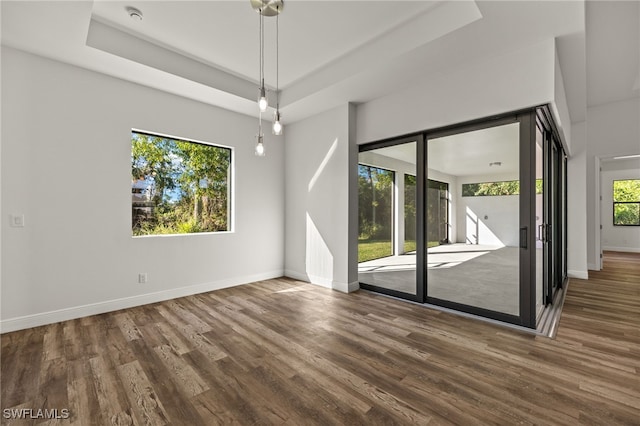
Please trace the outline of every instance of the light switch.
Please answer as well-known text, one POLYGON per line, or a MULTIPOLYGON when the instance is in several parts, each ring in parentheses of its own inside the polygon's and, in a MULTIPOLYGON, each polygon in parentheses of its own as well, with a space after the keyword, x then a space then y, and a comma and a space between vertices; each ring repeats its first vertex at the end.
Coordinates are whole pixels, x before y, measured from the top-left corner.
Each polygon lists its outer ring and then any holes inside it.
POLYGON ((24 227, 25 225, 25 219, 24 214, 19 214, 21 215, 11 215, 11 226, 14 227, 24 227))

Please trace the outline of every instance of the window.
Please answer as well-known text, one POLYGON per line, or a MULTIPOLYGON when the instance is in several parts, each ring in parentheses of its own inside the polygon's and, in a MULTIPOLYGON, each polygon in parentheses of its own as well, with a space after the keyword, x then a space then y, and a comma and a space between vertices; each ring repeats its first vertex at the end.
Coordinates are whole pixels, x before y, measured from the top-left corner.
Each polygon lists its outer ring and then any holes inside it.
POLYGON ((132 232, 134 236, 169 234, 181 234, 230 231, 231 149, 214 145, 140 132, 133 130, 131 135, 132 211, 132 232))
MULTIPOLYGON (((474 183, 462 184, 462 197, 481 196, 494 196, 515 195, 519 195, 520 189, 520 184, 518 180, 511 181, 488 182, 478 183, 474 183)), ((536 179, 536 194, 542 194, 543 179, 536 179)))
POLYGON ((613 226, 640 226, 640 178, 633 180, 619 180, 613 181, 613 226))
POLYGON ((393 195, 395 176, 395 172, 378 167, 359 164, 358 172, 359 190, 359 224, 358 261, 363 262, 393 255, 393 195))

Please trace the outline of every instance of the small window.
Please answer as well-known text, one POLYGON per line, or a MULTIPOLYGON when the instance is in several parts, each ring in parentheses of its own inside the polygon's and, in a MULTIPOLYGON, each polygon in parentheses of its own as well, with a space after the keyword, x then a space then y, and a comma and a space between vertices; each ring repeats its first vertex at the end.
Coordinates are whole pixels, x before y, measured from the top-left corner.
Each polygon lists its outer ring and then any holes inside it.
MULTIPOLYGON (((520 183, 517 179, 512 181, 504 181, 492 182, 474 183, 462 184, 462 197, 487 196, 519 195, 520 191, 520 183)), ((543 179, 537 179, 535 183, 536 185, 536 194, 543 194, 543 179)))
POLYGON ((619 180, 613 181, 613 226, 640 226, 640 179, 630 180, 619 180))
POLYGON ((231 220, 230 198, 231 182, 231 148, 140 132, 132 131, 131 171, 132 175, 131 195, 132 205, 132 232, 134 236, 199 233, 229 231, 231 220))

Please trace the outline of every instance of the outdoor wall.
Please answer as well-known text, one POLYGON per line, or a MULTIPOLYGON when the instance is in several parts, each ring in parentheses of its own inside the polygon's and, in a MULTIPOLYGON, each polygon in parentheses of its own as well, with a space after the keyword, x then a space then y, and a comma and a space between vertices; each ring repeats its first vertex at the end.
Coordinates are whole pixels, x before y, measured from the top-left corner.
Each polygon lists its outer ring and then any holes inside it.
POLYGON ((640 154, 640 98, 634 98, 628 100, 587 108, 587 234, 588 238, 587 243, 588 265, 589 269, 599 269, 600 229, 600 204, 598 196, 600 187, 600 182, 596 172, 599 165, 598 158, 602 158, 634 154, 640 154))
POLYGON ((345 105, 290 125, 286 127, 285 174, 286 201, 285 227, 285 274, 291 277, 346 292, 358 289, 355 252, 357 241, 350 241, 350 233, 357 232, 357 223, 350 223, 350 214, 358 219, 353 207, 357 208, 357 181, 354 186, 352 180, 357 174, 357 152, 350 123, 353 113, 353 106, 345 105))
POLYGON ((601 222, 603 226, 602 233, 602 246, 603 250, 621 251, 628 252, 640 252, 640 226, 613 226, 613 180, 640 179, 640 168, 633 169, 609 170, 603 170, 601 175, 602 189, 601 193, 602 197, 601 222))
POLYGON ((572 153, 567 162, 567 214, 568 218, 567 225, 567 272, 569 277, 588 279, 587 254, 587 216, 586 212, 587 198, 587 156, 586 123, 582 122, 572 125, 572 153))
POLYGON ((492 174, 477 176, 457 176, 457 215, 456 219, 458 232, 457 237, 458 242, 470 244, 480 244, 517 247, 519 243, 519 196, 486 196, 462 197, 462 184, 469 183, 493 182, 517 180, 519 176, 512 174, 492 174))
POLYGON ((255 119, 86 70, 2 47, 2 256, 1 319, 4 332, 283 275, 284 231, 284 142, 266 134, 267 157, 254 157, 255 119), (234 203, 235 231, 227 233, 135 238, 131 236, 131 128, 232 146, 235 164, 234 203), (25 228, 9 227, 9 216, 24 213, 25 228), (138 273, 148 273, 148 284, 138 284, 138 273))

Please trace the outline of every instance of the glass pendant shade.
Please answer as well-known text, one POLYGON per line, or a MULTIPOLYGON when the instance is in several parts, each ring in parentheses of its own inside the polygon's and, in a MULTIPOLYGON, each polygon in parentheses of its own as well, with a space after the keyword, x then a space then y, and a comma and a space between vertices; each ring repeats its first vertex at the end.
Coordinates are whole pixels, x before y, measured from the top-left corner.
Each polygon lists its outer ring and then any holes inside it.
POLYGON ((266 96, 266 91, 263 85, 260 89, 260 95, 258 101, 258 105, 261 113, 266 111, 268 106, 268 102, 266 96))
POLYGON ((256 139, 257 141, 255 149, 255 155, 261 157, 265 156, 265 150, 263 142, 263 135, 256 135, 256 139))
POLYGON ((272 131, 274 135, 281 135, 282 133, 283 128, 282 124, 280 120, 280 115, 279 111, 276 111, 274 115, 274 120, 273 124, 272 131))

